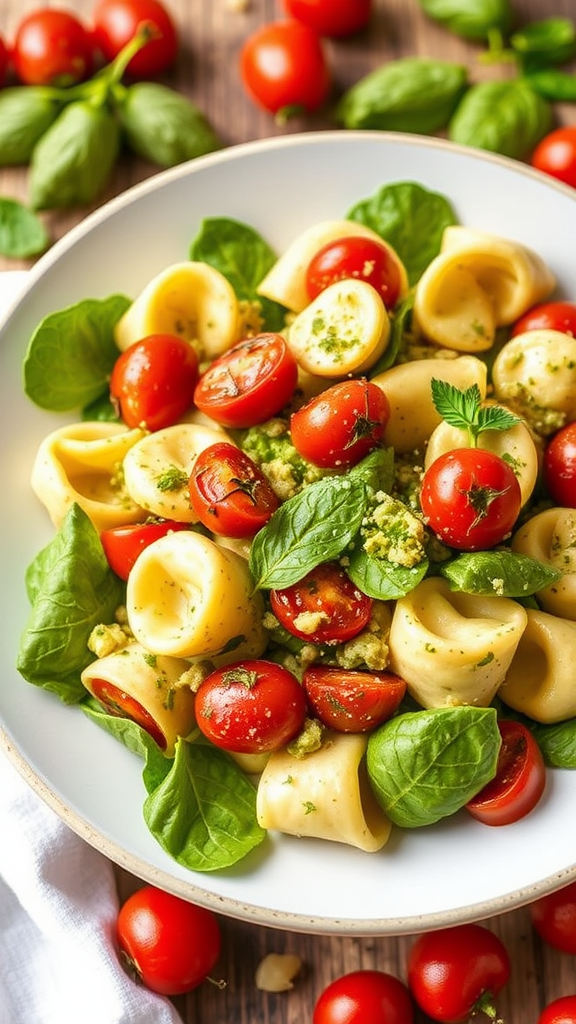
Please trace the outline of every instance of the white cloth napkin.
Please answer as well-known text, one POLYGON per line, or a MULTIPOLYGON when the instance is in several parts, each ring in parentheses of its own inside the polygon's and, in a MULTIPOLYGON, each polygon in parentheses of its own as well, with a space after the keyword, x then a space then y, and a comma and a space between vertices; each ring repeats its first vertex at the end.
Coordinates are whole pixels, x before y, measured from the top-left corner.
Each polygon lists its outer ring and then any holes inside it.
MULTIPOLYGON (((112 863, 68 828, 21 777, 4 752, 0 749, 0 1024, 181 1024, 181 1019, 172 1003, 137 984, 122 969, 115 946, 115 924, 118 900, 112 863)), ((25 272, 0 272, 0 315, 25 282, 25 272)))

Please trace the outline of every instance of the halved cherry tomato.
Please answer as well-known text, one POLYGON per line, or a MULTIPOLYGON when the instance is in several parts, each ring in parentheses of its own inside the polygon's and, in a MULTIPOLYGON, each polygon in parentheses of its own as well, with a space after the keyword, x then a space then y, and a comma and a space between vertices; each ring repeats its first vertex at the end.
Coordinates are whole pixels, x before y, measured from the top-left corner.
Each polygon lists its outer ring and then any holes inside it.
POLYGON ((79 18, 71 11, 55 8, 40 8, 32 11, 20 21, 14 39, 12 50, 12 61, 17 78, 25 85, 43 85, 68 86, 84 80, 91 75, 93 67, 93 45, 90 33, 79 18))
POLYGON ((304 671, 303 685, 309 701, 318 719, 326 726, 340 732, 359 733, 369 731, 390 718, 397 709, 406 692, 406 681, 391 673, 341 669, 336 667, 311 665, 304 671))
POLYGON ((373 286, 382 299, 387 309, 391 309, 397 304, 402 284, 401 268, 398 259, 384 243, 380 244, 374 240, 359 236, 349 236, 328 242, 313 257, 306 271, 306 288, 311 301, 334 282, 349 278, 354 278, 365 281, 373 286))
POLYGON ((382 971, 365 969, 351 972, 341 976, 328 985, 321 994, 316 1003, 313 1014, 313 1024, 412 1024, 414 1017, 413 1003, 407 987, 395 976, 382 971))
POLYGON ((272 611, 282 626, 295 636, 313 643, 332 643, 345 642, 359 633, 369 623, 372 607, 372 600, 358 589, 341 567, 335 562, 320 563, 296 583, 286 588, 271 590, 269 595, 272 611))
POLYGON ((572 422, 560 429, 549 442, 545 450, 543 460, 543 475, 545 485, 555 502, 562 506, 569 508, 576 508, 576 422, 572 422))
POLYGON ((149 734, 161 750, 165 749, 167 745, 166 738, 153 717, 143 706, 140 702, 107 680, 95 679, 90 682, 90 688, 93 695, 107 712, 116 717, 128 718, 137 724, 149 734))
POLYGON ((502 741, 498 759, 495 777, 466 804, 466 808, 472 816, 486 825, 497 826, 509 824, 521 819, 533 810, 544 792, 546 781, 546 771, 543 756, 533 735, 522 723, 511 720, 501 720, 498 725, 502 741))
POLYGON ((244 86, 251 99, 264 109, 273 114, 283 116, 299 113, 311 113, 319 108, 328 97, 331 81, 327 62, 319 36, 308 26, 297 20, 271 22, 262 26, 249 36, 242 48, 240 56, 240 71, 244 86))
POLYGON ((93 11, 94 37, 106 61, 112 61, 135 35, 142 23, 148 23, 153 27, 154 35, 130 61, 127 67, 128 76, 142 78, 154 76, 174 65, 178 51, 178 35, 174 21, 166 6, 159 0, 99 0, 93 11))
POLYGON ((542 940, 550 946, 562 952, 576 955, 576 882, 572 882, 555 892, 546 895, 538 899, 530 905, 529 910, 532 923, 542 940))
POLYGON ((294 675, 280 665, 266 660, 248 659, 214 671, 200 685, 195 698, 195 709, 198 726, 204 735, 220 748, 237 753, 255 753, 276 750, 290 742, 301 731, 306 717, 307 705, 304 690, 294 675))
POLYGON ((380 387, 363 378, 339 382, 311 399, 291 416, 290 429, 293 445, 303 457, 317 466, 334 468, 354 465, 373 449, 381 444, 384 431, 390 415, 390 406, 387 398, 380 387))
POLYGON ((576 1024, 576 994, 571 994, 566 996, 560 997, 547 1005, 541 1013, 536 1024, 576 1024))
POLYGON ((537 145, 530 159, 531 165, 538 170, 559 180, 572 187, 576 187, 576 126, 564 126, 555 129, 546 135, 537 145))
POLYGON ((279 412, 292 398, 297 382, 298 370, 295 358, 281 335, 273 333, 265 333, 240 342, 212 363, 199 379, 194 395, 194 402, 200 410, 222 425, 234 428, 246 428, 265 421, 279 412))
POLYGON ((453 449, 438 457, 425 472, 420 493, 420 501, 425 520, 442 542, 455 548, 471 551, 490 548, 499 543, 509 534, 518 516, 522 503, 520 486, 511 466, 493 452, 479 448, 453 449))
POLYGON ((108 562, 111 568, 121 579, 126 580, 139 554, 153 542, 171 532, 190 528, 189 524, 168 520, 161 520, 156 522, 121 525, 103 530, 100 536, 101 542, 108 562))
POLYGON ((130 428, 142 426, 151 431, 155 431, 176 423, 193 404, 194 392, 198 379, 198 356, 193 346, 176 335, 156 334, 148 336, 133 344, 120 354, 113 368, 110 383, 110 393, 112 401, 117 403, 121 417, 130 428))
POLYGON ((543 329, 556 330, 576 337, 576 304, 564 301, 555 301, 534 306, 516 321, 511 331, 511 336, 514 337, 530 330, 543 329))
POLYGON ((214 533, 235 538, 251 537, 266 524, 279 505, 279 501, 267 478, 250 457, 229 442, 217 442, 202 451, 196 459, 189 480, 190 501, 199 521, 214 533))
POLYGON ((366 27, 370 19, 372 7, 372 0, 284 0, 285 9, 289 15, 307 25, 319 35, 334 38, 342 38, 353 34, 366 27))

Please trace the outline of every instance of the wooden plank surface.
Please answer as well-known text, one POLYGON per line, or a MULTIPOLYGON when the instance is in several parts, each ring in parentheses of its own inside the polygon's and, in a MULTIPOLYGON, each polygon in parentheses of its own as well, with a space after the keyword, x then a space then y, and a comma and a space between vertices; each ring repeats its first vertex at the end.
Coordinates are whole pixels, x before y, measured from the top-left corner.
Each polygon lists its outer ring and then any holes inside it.
MULTIPOLYGON (((222 989, 208 983, 188 996, 174 1000, 186 1024, 304 1024, 311 1019, 314 1002, 327 983, 344 972, 361 967, 376 967, 405 977, 406 954, 413 939, 407 936, 375 938, 298 935, 222 918, 224 946, 216 974, 227 982, 222 989), (291 992, 269 996, 255 989, 254 974, 258 962, 267 952, 296 952, 305 964, 291 992)), ((227 145, 288 132, 333 127, 328 112, 280 128, 269 115, 256 109, 241 90, 237 68, 237 50, 243 39, 258 26, 281 15, 281 0, 250 0, 245 11, 234 10, 230 0, 167 0, 181 33, 182 47, 177 67, 164 80, 196 101, 227 145)), ((350 40, 326 44, 334 73, 335 95, 384 60, 415 54, 443 57, 468 64, 473 80, 506 74, 506 68, 478 64, 478 47, 466 43, 424 18, 416 0, 377 0, 370 30, 350 40)), ((531 927, 526 908, 491 918, 486 924, 500 935, 509 950, 513 968, 511 982, 498 1001, 505 1024, 535 1024, 540 1011, 552 998, 576 992, 576 960, 543 947, 531 927)), ((155 172, 156 168, 126 155, 120 162, 101 203, 155 172)), ((514 6, 523 21, 556 15, 576 16, 576 0, 515 0, 514 6)), ((22 14, 41 5, 33 0, 0 0, 0 33, 9 38, 22 14)), ((27 200, 26 168, 0 169, 0 195, 27 200)), ((90 212, 84 208, 43 215, 54 241, 90 212)), ((119 891, 122 898, 141 883, 118 868, 119 891)), ((556 106, 558 122, 576 122, 576 105, 556 106)), ((25 268, 31 264, 0 258, 0 270, 25 268)), ((71 6, 79 13, 89 15, 92 0, 76 0, 71 6)), ((90 999, 90 979, 86 979, 86 997, 90 999)))

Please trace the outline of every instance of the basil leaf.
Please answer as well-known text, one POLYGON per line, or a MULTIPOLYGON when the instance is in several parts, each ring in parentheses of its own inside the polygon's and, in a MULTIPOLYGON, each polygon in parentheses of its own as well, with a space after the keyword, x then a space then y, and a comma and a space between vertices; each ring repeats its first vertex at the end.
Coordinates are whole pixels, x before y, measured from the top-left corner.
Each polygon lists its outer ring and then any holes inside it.
POLYGON ((266 834, 256 821, 256 791, 247 777, 229 756, 215 747, 202 744, 191 744, 179 739, 173 764, 165 778, 148 796, 143 807, 146 824, 162 848, 180 864, 194 871, 211 871, 229 867, 239 861, 264 840, 266 834))
POLYGON ((0 197, 0 254, 13 258, 26 258, 40 254, 48 247, 49 243, 48 233, 39 218, 23 204, 16 200, 8 198, 0 197))
POLYGON ((394 483, 395 476, 394 453, 393 448, 376 448, 355 465, 348 470, 348 478, 354 481, 362 481, 375 493, 379 491, 390 492, 394 483))
POLYGON ((460 103, 448 127, 448 136, 452 141, 505 155, 517 159, 523 159, 532 151, 537 143, 551 129, 552 115, 550 105, 534 91, 526 79, 502 81, 484 81, 471 87, 460 103))
POLYGON ((143 779, 147 792, 153 791, 163 780, 171 769, 172 762, 170 758, 166 757, 147 731, 131 719, 113 715, 105 711, 102 706, 89 694, 86 699, 80 704, 80 708, 93 722, 113 736, 127 748, 145 761, 143 773, 143 779))
POLYGON ((529 71, 566 63, 576 57, 576 26, 569 18, 551 17, 546 19, 531 22, 515 32, 510 37, 509 44, 516 53, 524 70, 529 71))
POLYGON ((545 99, 554 102, 576 102, 576 75, 553 68, 545 68, 525 74, 532 89, 545 99))
POLYGON ((526 555, 505 550, 497 551, 466 553, 443 565, 439 572, 449 581, 451 589, 472 594, 518 598, 527 597, 551 585, 561 578, 562 573, 551 566, 526 555))
POLYGON ((30 340, 23 364, 24 389, 29 398, 41 408, 61 412, 79 408, 108 394, 110 372, 119 354, 114 339, 113 328, 130 304, 130 299, 117 294, 103 300, 85 299, 74 305, 47 315, 36 328, 30 340))
POLYGON ((438 708, 399 715, 378 728, 368 737, 367 766, 370 781, 377 799, 392 822, 402 827, 413 828, 432 824, 460 809, 495 776, 501 741, 494 708, 461 706, 452 708, 438 708))
POLYGON ((509 0, 452 0, 419 0, 420 6, 426 15, 441 24, 450 31, 466 39, 475 40, 487 39, 491 31, 498 30, 503 33, 508 29, 512 21, 513 12, 509 0))
POLYGON ((126 89, 117 105, 118 112, 128 145, 138 155, 163 167, 169 167, 222 148, 222 143, 200 110, 184 96, 162 84, 151 82, 139 82, 126 89))
POLYGON ((102 549, 98 533, 83 510, 75 503, 67 514, 61 528, 47 547, 41 551, 27 572, 27 589, 34 602, 19 645, 16 668, 27 681, 57 694, 66 703, 76 703, 86 696, 86 691, 80 680, 80 673, 94 658, 86 645, 92 629, 100 623, 112 621, 116 610, 124 596, 124 585, 111 571, 102 549))
POLYGON ((58 91, 47 87, 37 86, 17 86, 0 90, 0 166, 28 164, 35 146, 57 117, 63 105, 58 91))
POLYGON ((551 724, 529 723, 530 728, 539 746, 545 761, 549 767, 576 770, 576 719, 573 718, 562 722, 551 724))
POLYGON ((406 57, 382 65, 355 83, 342 97, 335 111, 336 120, 349 129, 372 129, 430 134, 440 130, 447 125, 468 84, 466 67, 459 64, 422 57, 406 57))
POLYGON ((257 288, 277 259, 277 255, 260 235, 251 227, 231 219, 214 217, 202 220, 199 234, 192 242, 189 255, 190 259, 208 263, 219 271, 230 283, 239 299, 259 303, 265 330, 279 331, 285 327, 286 309, 274 301, 258 295, 257 288))
POLYGON ((404 264, 411 286, 417 282, 428 265, 440 252, 442 238, 445 228, 458 222, 451 204, 447 198, 412 182, 401 182, 382 187, 372 196, 354 205, 346 217, 373 229, 392 246, 404 264))
POLYGON ((378 375, 395 364, 399 355, 403 349, 407 338, 411 332, 414 301, 414 293, 412 290, 396 307, 391 314, 390 336, 386 350, 374 366, 370 369, 369 374, 371 379, 378 375))
POLYGON ((425 577, 428 567, 428 560, 424 559, 415 567, 409 568, 394 563, 384 558, 376 558, 367 554, 361 545, 355 545, 350 552, 346 568, 347 573, 356 586, 370 597, 380 600, 394 600, 400 598, 412 590, 425 577))

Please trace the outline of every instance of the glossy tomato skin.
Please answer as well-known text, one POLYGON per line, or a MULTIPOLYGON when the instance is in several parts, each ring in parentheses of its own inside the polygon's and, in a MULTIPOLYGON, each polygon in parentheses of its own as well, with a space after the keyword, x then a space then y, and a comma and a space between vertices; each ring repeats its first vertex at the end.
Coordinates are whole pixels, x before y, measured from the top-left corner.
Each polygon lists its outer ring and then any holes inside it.
POLYGON ((269 596, 272 611, 282 626, 295 636, 313 643, 333 644, 346 641, 357 635, 368 624, 372 608, 372 600, 355 586, 342 568, 335 562, 320 563, 299 581, 289 587, 271 590, 269 596))
POLYGON ((576 508, 576 422, 572 422, 559 430, 549 442, 545 450, 543 460, 543 475, 545 487, 558 505, 570 508, 576 508))
POLYGON ((373 672, 312 665, 305 670, 303 677, 303 686, 316 716, 324 725, 338 732, 351 733, 367 732, 392 717, 406 693, 406 681, 389 672, 373 672))
POLYGON ((343 38, 360 31, 368 25, 372 10, 372 0, 284 0, 284 6, 287 14, 305 24, 320 36, 324 36, 332 38, 343 38))
POLYGON ((291 400, 297 384, 298 370, 295 358, 281 335, 267 332, 240 342, 214 361, 201 376, 195 389, 194 402, 199 409, 221 425, 233 428, 245 428, 261 423, 275 415, 291 400))
POLYGON ((524 817, 534 809, 543 794, 546 783, 546 771, 543 756, 533 735, 522 723, 511 720, 502 720, 498 724, 502 742, 498 759, 496 776, 465 806, 469 813, 476 819, 487 825, 498 826, 510 824, 524 817))
POLYGON ((329 70, 320 39, 314 31, 300 21, 290 19, 268 23, 257 30, 245 41, 240 54, 240 73, 246 92, 255 103, 272 114, 311 113, 321 107, 328 97, 331 85, 329 70))
POLYGON ((354 971, 337 978, 325 988, 316 1002, 313 1013, 312 1024, 413 1024, 414 1016, 413 1004, 408 988, 396 977, 385 972, 367 969, 354 971))
POLYGON ((541 1013, 536 1024, 576 1024, 576 994, 573 994, 561 997, 548 1004, 541 1013))
MULTIPOLYGON (((501 940, 484 926, 476 924, 467 924, 425 933, 418 937, 410 950, 408 960, 408 984, 413 996, 420 1007, 432 1020, 450 1024, 459 1024, 466 1021, 485 1005, 493 1008, 493 999, 509 981, 511 967, 508 954, 501 940)), ((493 1012, 486 1015, 496 1019, 493 1012)))
POLYGON ((267 523, 279 505, 279 501, 267 478, 251 458, 230 442, 217 442, 201 452, 195 462, 189 480, 190 501, 199 521, 211 531, 220 535, 237 538, 250 538, 267 523))
POLYGON ((166 737, 157 724, 154 718, 143 706, 140 702, 107 680, 99 679, 91 680, 90 688, 93 695, 107 712, 113 716, 127 718, 136 723, 149 734, 161 750, 165 750, 167 745, 166 737))
POLYGON ((466 448, 449 451, 434 461, 425 472, 420 493, 420 501, 425 520, 442 542, 455 548, 470 551, 491 548, 509 535, 520 511, 522 501, 519 483, 510 466, 496 454, 481 448, 466 448))
POLYGON ((306 288, 311 301, 328 287, 337 281, 352 278, 365 281, 373 286, 382 299, 387 309, 393 309, 399 298, 402 286, 402 274, 399 262, 390 249, 372 239, 359 236, 348 236, 329 242, 314 255, 306 271, 306 288))
POLYGON ((89 77, 93 69, 93 45, 90 33, 79 18, 71 10, 52 8, 37 8, 21 20, 15 34, 12 50, 12 60, 15 73, 19 81, 25 85, 56 86, 68 86, 84 80, 89 77))
POLYGON ((531 165, 538 170, 559 180, 572 187, 576 187, 576 126, 563 126, 555 129, 544 137, 537 145, 530 160, 531 165))
POLYGON ((153 542, 169 533, 189 528, 188 524, 169 520, 155 522, 122 525, 103 530, 100 536, 101 542, 108 562, 112 570, 122 579, 126 581, 131 570, 139 554, 153 542))
POLYGON ((517 320, 513 326, 511 332, 512 337, 522 334, 530 330, 543 329, 556 330, 576 337, 576 304, 565 301, 555 301, 537 305, 533 307, 517 320))
POLYGON ((204 735, 216 746, 232 752, 253 754, 279 749, 296 737, 303 727, 307 710, 305 693, 295 676, 280 665, 263 659, 247 659, 212 672, 200 685, 195 698, 195 709, 198 726, 204 735))
POLYGON ((211 973, 221 953, 221 935, 218 919, 211 910, 193 904, 147 884, 125 900, 119 911, 116 928, 118 945, 127 967, 137 974, 145 986, 156 993, 168 996, 181 995, 199 986, 211 973))
POLYGON ((0 87, 2 87, 6 79, 10 62, 10 55, 5 42, 2 36, 0 36, 0 87))
POLYGON ((373 449, 381 445, 384 433, 390 414, 390 406, 387 398, 381 388, 364 378, 359 378, 337 383, 311 399, 291 416, 290 429, 293 444, 302 457, 320 467, 335 468, 355 465, 373 449))
POLYGON ((193 404, 194 392, 198 379, 198 357, 192 345, 175 335, 154 333, 133 344, 120 354, 113 368, 110 381, 110 393, 112 401, 117 403, 122 420, 131 428, 142 426, 152 432, 175 424, 193 404))
POLYGON ((178 35, 175 23, 167 7, 159 0, 100 0, 93 10, 94 38, 106 61, 111 62, 135 35, 145 21, 153 27, 154 35, 130 61, 127 67, 127 74, 135 78, 143 78, 154 77, 173 65, 177 57, 179 45, 178 35))
POLYGON ((530 905, 529 910, 532 923, 542 940, 550 946, 564 953, 576 954, 576 882, 572 882, 561 889, 538 899, 530 905))

